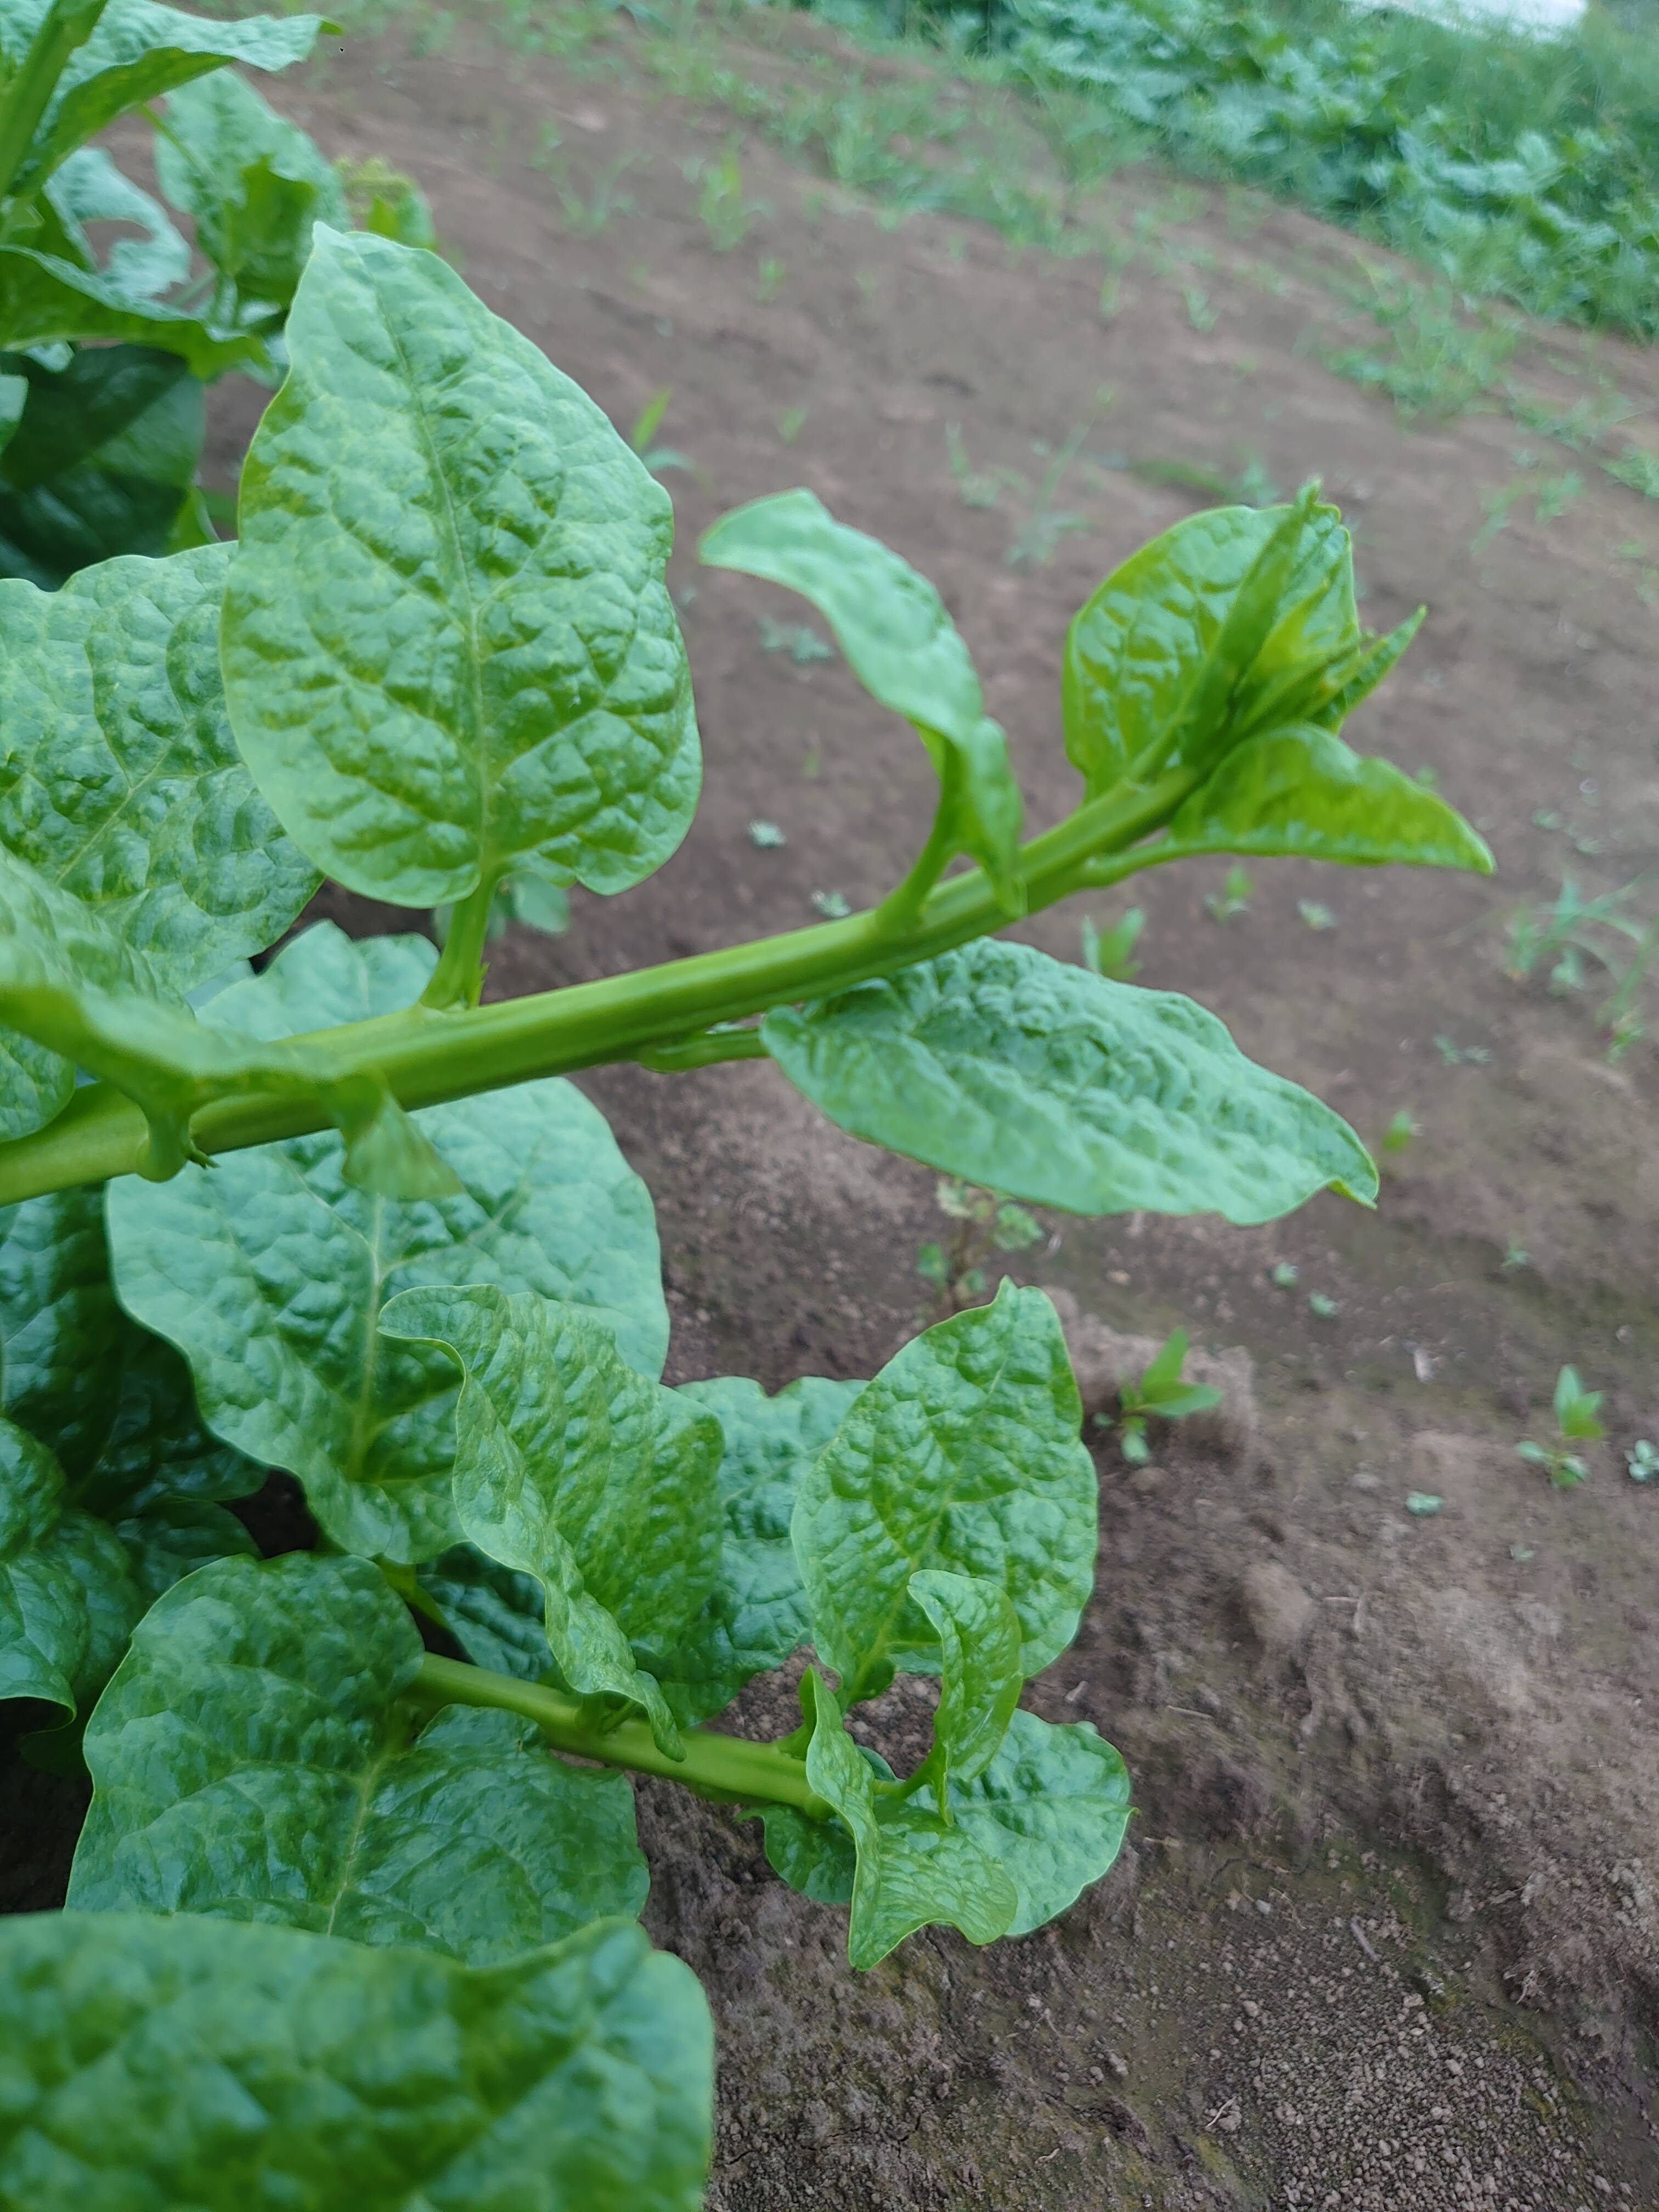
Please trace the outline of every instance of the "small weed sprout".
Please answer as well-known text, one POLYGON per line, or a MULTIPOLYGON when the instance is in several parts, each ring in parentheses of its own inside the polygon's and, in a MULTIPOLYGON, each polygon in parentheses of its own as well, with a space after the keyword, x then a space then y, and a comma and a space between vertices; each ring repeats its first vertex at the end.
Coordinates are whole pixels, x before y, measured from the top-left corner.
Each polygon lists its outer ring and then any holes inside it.
POLYGON ((1255 888, 1253 879, 1243 866, 1236 865, 1230 867, 1221 891, 1205 896, 1204 905, 1212 919, 1224 924, 1247 912, 1255 888))
POLYGON ((1582 1455, 1566 1448, 1574 1443, 1600 1439, 1606 1432, 1598 1415, 1602 1393, 1584 1391, 1578 1373, 1571 1365, 1564 1365, 1559 1374, 1553 1401, 1559 1443, 1553 1446, 1544 1446, 1526 1439, 1516 1447, 1518 1455, 1529 1464, 1545 1468, 1553 1486, 1563 1489, 1575 1486, 1587 1480, 1588 1469, 1582 1455))
POLYGON ((729 150, 720 161, 702 167, 697 212, 714 249, 722 252, 732 251, 742 243, 757 221, 771 213, 767 203, 745 199, 741 163, 737 153, 729 150))
POLYGON ((1126 1462, 1137 1467, 1147 1463, 1152 1455, 1146 1431, 1149 1417, 1173 1422, 1220 1405, 1222 1393, 1212 1386, 1185 1382, 1183 1370, 1188 1347, 1188 1333, 1179 1328, 1172 1333, 1137 1381, 1124 1383, 1120 1391, 1120 1419, 1116 1425, 1120 1451, 1126 1462))
POLYGON ((1131 908, 1118 922, 1102 931, 1089 916, 1083 916, 1080 926, 1082 964, 1092 973, 1115 981, 1127 981, 1140 971, 1141 963, 1133 957, 1146 919, 1143 908, 1131 908))
POLYGON ((1632 1480, 1638 1483, 1645 1483, 1659 1474, 1659 1449, 1651 1440, 1644 1438, 1637 1441, 1626 1455, 1627 1471, 1632 1480))
POLYGON ((1401 1108, 1392 1116, 1381 1140, 1381 1149, 1387 1154, 1396 1155, 1407 1150, 1420 1132, 1420 1127, 1409 1109, 1401 1108))
POLYGON ((935 1200, 939 1211, 957 1225, 945 1243, 927 1242, 918 1247, 916 1272, 934 1286, 942 1318, 958 1311, 984 1293, 987 1281, 984 1264, 993 1250, 1010 1253, 1027 1249, 1042 1241, 1046 1233, 1034 1214, 1025 1206, 991 1191, 943 1177, 936 1183, 935 1200))

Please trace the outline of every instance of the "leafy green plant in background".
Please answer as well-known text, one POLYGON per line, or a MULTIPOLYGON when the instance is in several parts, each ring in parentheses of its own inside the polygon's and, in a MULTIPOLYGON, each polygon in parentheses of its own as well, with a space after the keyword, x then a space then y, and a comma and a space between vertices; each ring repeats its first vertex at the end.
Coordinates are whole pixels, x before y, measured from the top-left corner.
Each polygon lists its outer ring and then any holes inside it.
POLYGON ((1092 973, 1127 982, 1139 972, 1141 963, 1133 957, 1146 920, 1143 909, 1135 906, 1127 909, 1117 922, 1103 930, 1088 916, 1083 917, 1080 926, 1082 964, 1092 973))
POLYGON ((1123 1460, 1134 1466, 1147 1464, 1152 1455, 1146 1431, 1149 1419, 1175 1421, 1220 1405, 1222 1393, 1212 1386, 1188 1383, 1182 1379, 1188 1344, 1188 1332, 1178 1328, 1172 1333, 1136 1382, 1125 1382, 1120 1392, 1120 1417, 1115 1428, 1123 1460))
POLYGON ((1567 1448, 1575 1443, 1599 1440, 1606 1432, 1598 1415, 1602 1393, 1584 1391, 1577 1370, 1568 1364, 1560 1370, 1553 1394, 1553 1411, 1557 1430, 1558 1443, 1547 1446, 1526 1439, 1516 1447, 1518 1454, 1528 1463, 1546 1469, 1553 1487, 1574 1487, 1586 1480, 1588 1472, 1583 1455, 1567 1448))
POLYGON ((289 368, 243 470, 237 543, 98 564, 57 594, 0 583, 10 775, 0 809, 0 1686, 57 1709, 37 1755, 93 1778, 66 1911, 0 1927, 0 2198, 79 2212, 92 2155, 111 2201, 313 2209, 489 2202, 691 2212, 709 2160, 710 2027, 687 1970, 647 1948, 628 1772, 665 1778, 757 1820, 780 1876, 847 1917, 849 1958, 862 1968, 932 1922, 983 1942, 1049 1921, 1113 1863, 1129 1814, 1123 1763, 1088 1723, 1048 1724, 1019 1700, 1075 1634, 1095 1571, 1097 1484, 1055 1310, 1012 1282, 909 1342, 870 1381, 662 1382, 669 1327, 651 1199, 568 1073, 614 1061, 673 1072, 761 1059, 846 1132, 925 1162, 991 1203, 990 1245, 1030 1242, 1032 1206, 1274 1219, 1327 1187, 1371 1203, 1376 1166, 1334 1112, 1245 1057, 1201 1006, 1065 963, 995 933, 1063 897, 1195 854, 1489 868, 1482 842, 1439 797, 1338 734, 1410 641, 1359 628, 1347 533, 1318 498, 1193 515, 1108 576, 1071 623, 1060 674, 1064 740, 1084 789, 1067 817, 1035 836, 969 654, 930 583, 799 490, 759 501, 714 525, 703 558, 805 596, 871 696, 932 763, 937 810, 912 866, 869 911, 556 991, 481 1004, 484 955, 503 891, 623 893, 674 853, 698 802, 700 748, 686 658, 665 580, 673 514, 664 489, 592 403, 428 251, 319 224, 286 323, 289 368), (939 1684, 931 1750, 908 1775, 853 1740, 848 1720, 903 1671, 939 1684), (449 920, 444 939, 289 930, 324 873, 355 893, 449 920), (319 1543, 262 1559, 228 1507, 279 1468, 300 1485, 319 1543), (769 1743, 710 1727, 749 1680, 807 1650, 799 1725, 769 1743), (118 649, 127 682, 92 680, 118 649))
POLYGON ((1609 1058, 1616 1060, 1646 1033, 1640 1011, 1641 993, 1656 950, 1659 950, 1659 916, 1645 921, 1624 910, 1649 879, 1644 877, 1595 898, 1583 899, 1574 880, 1565 877, 1553 903, 1524 909, 1511 918, 1507 933, 1508 971, 1516 981, 1527 981, 1548 961, 1548 988, 1554 996, 1567 997, 1587 989, 1592 962, 1613 986, 1596 1008, 1596 1021, 1607 1036, 1609 1058))
POLYGON ((917 1273, 935 1287, 940 1315, 957 1312, 983 1294, 986 1287, 985 1268, 993 1251, 1010 1254, 1030 1249, 1043 1241, 1044 1230, 1028 1208, 991 1191, 974 1188, 948 1176, 936 1183, 935 1201, 940 1212, 957 1225, 945 1243, 926 1242, 917 1249, 917 1273))
POLYGON ((305 132, 276 113, 229 64, 281 70, 310 54, 324 19, 308 15, 216 22, 143 0, 14 0, 0 15, 0 574, 54 587, 78 568, 123 552, 153 554, 210 540, 214 531, 195 480, 204 433, 204 384, 234 368, 274 382, 281 367, 280 335, 317 221, 349 224, 354 198, 366 228, 415 245, 431 243, 431 222, 416 188, 388 169, 342 181, 305 132), (91 139, 130 112, 152 123, 159 200, 134 184, 91 139), (188 217, 207 274, 193 276, 191 252, 167 209, 188 217), (112 222, 125 232, 100 258, 87 227, 112 222))

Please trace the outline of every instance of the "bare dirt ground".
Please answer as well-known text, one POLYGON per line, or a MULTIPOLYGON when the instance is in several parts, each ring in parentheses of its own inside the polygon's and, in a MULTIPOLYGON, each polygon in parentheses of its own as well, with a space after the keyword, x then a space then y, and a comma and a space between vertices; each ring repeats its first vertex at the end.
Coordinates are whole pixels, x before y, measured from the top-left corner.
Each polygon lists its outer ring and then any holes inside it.
MULTIPOLYGON (((1504 918, 1573 877, 1607 890, 1659 862, 1655 646, 1659 507, 1498 408, 1416 422, 1322 365, 1322 347, 1376 333, 1340 321, 1356 243, 1271 204, 1127 170, 1093 197, 1066 252, 1018 246, 992 228, 863 201, 706 95, 710 59, 764 90, 840 64, 831 35, 787 19, 686 52, 613 27, 538 58, 421 16, 271 89, 335 155, 381 156, 419 178, 466 279, 628 427, 662 388, 681 542, 674 568, 708 760, 704 811, 680 855, 625 902, 577 896, 567 936, 508 938, 492 983, 514 993, 808 922, 815 892, 865 903, 896 879, 927 825, 930 776, 922 752, 801 638, 797 603, 696 562, 696 533, 726 507, 799 482, 933 577, 975 652, 1039 826, 1070 805, 1055 673, 1066 620, 1105 570, 1199 502, 1161 464, 1322 478, 1354 526, 1367 620, 1381 629, 1427 603, 1422 638, 1349 738, 1436 777, 1498 852, 1498 881, 1260 866, 1246 913, 1212 919, 1224 864, 1140 879, 1142 981, 1189 992, 1224 1017, 1246 1050, 1327 1096, 1374 1142, 1401 1109, 1419 1123, 1372 1216, 1328 1195, 1273 1229, 1059 1217, 1009 1271, 1062 1293, 1098 1395, 1118 1328, 1242 1348, 1225 1420, 1132 1473, 1103 1437, 1099 1589, 1077 1648, 1032 1694, 1050 1717, 1092 1717, 1129 1759, 1139 1812, 1120 1868, 1053 1930, 981 1954, 935 1930, 863 1978, 846 1967, 838 1923, 772 1879, 751 1829, 644 1790, 653 1932, 704 1975, 723 2038, 715 2207, 1293 2208, 1549 2212, 1659 2203, 1656 2069, 1659 1489, 1626 1478, 1624 1449, 1659 1431, 1652 1043, 1612 1064, 1585 1002, 1504 975, 1504 918), (1607 1395, 1587 1484, 1560 1493, 1517 1457, 1567 1359, 1607 1395), (738 155, 740 238, 720 251, 699 210, 710 167, 738 155), (1582 487, 1553 520, 1505 488, 1573 466, 1582 487), (1045 501, 1042 477, 1069 437, 1078 450, 1045 501)), ((611 1069, 586 1081, 657 1195, 677 1330, 670 1376, 869 1374, 926 1314, 915 1247, 942 1231, 928 1173, 843 1139, 759 1065, 669 1078, 611 1069)), ((1624 395, 1628 441, 1659 451, 1653 357, 1544 326, 1525 331, 1510 371, 1544 405, 1624 395)), ((15 1844, 13 1888, 48 1902, 64 1853, 38 1825, 15 1844)), ((252 392, 223 394, 216 434, 228 462, 258 407, 252 392)), ((1031 924, 1033 942, 1078 957, 1073 908, 1031 924)))

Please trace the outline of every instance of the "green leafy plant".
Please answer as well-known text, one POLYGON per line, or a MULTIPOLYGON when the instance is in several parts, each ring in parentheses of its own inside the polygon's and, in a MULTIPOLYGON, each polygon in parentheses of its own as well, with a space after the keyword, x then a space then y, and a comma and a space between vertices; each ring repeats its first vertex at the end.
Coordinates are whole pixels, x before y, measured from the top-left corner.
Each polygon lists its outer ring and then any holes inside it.
POLYGON ((946 1243, 924 1243, 918 1249, 917 1273, 935 1286, 941 1314, 957 1312, 983 1294, 986 1288, 985 1267, 993 1251, 1011 1253, 1026 1249, 1043 1240, 1044 1231, 1027 1207, 990 1191, 974 1188, 948 1176, 937 1182, 934 1198, 940 1212, 957 1224, 946 1243))
MULTIPOLYGON (((669 496, 597 407, 429 252, 319 224, 286 324, 289 369, 247 457, 236 543, 98 565, 55 593, 0 583, 9 770, 0 840, 0 1689, 57 1709, 37 1754, 93 1779, 66 1911, 0 1927, 0 2190, 46 2212, 80 2212, 87 2111, 109 2193, 152 2204, 563 2203, 600 2212, 691 2212, 709 2160, 711 2031, 695 1984, 631 1924, 643 1889, 625 1773, 663 1777, 756 1820, 780 1877, 847 1915, 849 1958, 862 1968, 933 1922, 982 1942, 1048 1922, 1113 1863, 1130 1811, 1123 1762, 1089 1723, 1048 1724, 1019 1701, 1077 1631, 1097 1553, 1096 1479, 1055 1310, 1012 1282, 902 1346, 872 1380, 661 1383, 669 1330, 651 1200, 568 1072, 614 1062, 674 1072, 759 1059, 840 1127, 997 1197, 990 1243, 1030 1241, 1032 1207, 1273 1220, 1327 1188, 1370 1204, 1376 1165, 1337 1114, 1243 1055, 1213 1014, 994 934, 1060 899, 1195 854, 1490 868, 1483 843, 1440 798, 1338 735, 1410 641, 1360 629, 1346 532, 1318 499, 1191 516, 1107 577, 1070 625, 1060 679, 1064 740, 1084 789, 1065 819, 1027 838, 1021 796, 965 643, 927 580, 796 489, 717 521, 702 558, 804 596, 870 696, 932 763, 938 801, 913 866, 871 909, 553 991, 482 1003, 484 956, 503 886, 620 895, 663 865, 692 822, 702 773, 690 674, 665 578, 669 496), (848 1716, 904 1671, 939 1682, 931 1749, 903 1776, 848 1735, 848 1716), (366 898, 450 915, 445 939, 289 930, 324 874, 366 898), (227 1509, 279 1468, 302 1491, 319 1545, 263 1559, 227 1509), (808 1648, 798 1726, 770 1742, 710 1727, 747 1682, 808 1648)), ((1174 1339, 1139 1388, 1147 1411, 1182 1403, 1174 1339)))
POLYGON ((1136 1466, 1146 1464, 1152 1455, 1146 1427, 1151 1417, 1172 1422, 1214 1407, 1221 1402, 1222 1393, 1212 1386, 1188 1383, 1182 1377, 1188 1346, 1188 1333, 1179 1328, 1172 1333, 1136 1382, 1126 1382, 1120 1390, 1120 1417, 1116 1427, 1120 1450, 1125 1462, 1136 1466))
POLYGON ((1651 1440, 1644 1438, 1637 1441, 1626 1453, 1626 1468, 1631 1479, 1639 1483, 1644 1483, 1659 1475, 1659 1448, 1651 1440))
POLYGON ((1410 1109, 1403 1108, 1397 1110, 1390 1119, 1381 1141, 1381 1149, 1386 1153, 1396 1155, 1407 1151, 1420 1132, 1420 1127, 1410 1109))
POLYGON ((1617 1059, 1644 1033, 1639 1011, 1640 994, 1656 951, 1659 951, 1659 916, 1644 920, 1626 911, 1628 902, 1646 886, 1648 878, 1639 878, 1608 893, 1585 900, 1571 878, 1565 878, 1553 904, 1525 908, 1511 918, 1507 933, 1508 971, 1515 981, 1526 981, 1549 961, 1548 987, 1553 995, 1566 997, 1588 988, 1590 978, 1586 962, 1594 963, 1612 986, 1596 1008, 1595 1020, 1607 1035, 1610 1058, 1617 1059))
MULTIPOLYGON (((764 218, 770 211, 766 203, 745 198, 741 163, 737 153, 729 150, 719 161, 705 165, 701 170, 697 211, 712 246, 719 252, 731 252, 741 244, 757 222, 764 218)), ((782 266, 774 263, 781 276, 782 266)))
POLYGON ((234 368, 274 383, 281 369, 276 346, 319 220, 342 228, 352 222, 415 246, 432 243, 430 220, 416 188, 389 170, 338 176, 304 131, 273 110, 231 64, 280 71, 311 53, 325 19, 310 14, 214 21, 147 0, 14 0, 0 15, 0 573, 53 588, 78 569, 125 551, 150 555, 212 540, 213 527, 196 478, 205 431, 204 385, 234 368), (139 114, 151 125, 159 199, 128 179, 93 138, 125 114, 139 114), (191 249, 168 210, 189 218, 206 275, 193 276, 191 249), (120 234, 101 253, 92 240, 113 223, 120 234))
POLYGON ((1545 1468, 1553 1486, 1564 1488, 1575 1486, 1587 1479, 1587 1468, 1583 1456, 1565 1448, 1575 1443, 1601 1439, 1606 1432, 1598 1417, 1602 1393, 1584 1391, 1576 1369, 1565 1364, 1559 1371, 1552 1403, 1558 1438, 1557 1445, 1545 1447, 1528 1439, 1516 1447, 1518 1453, 1528 1463, 1545 1468))

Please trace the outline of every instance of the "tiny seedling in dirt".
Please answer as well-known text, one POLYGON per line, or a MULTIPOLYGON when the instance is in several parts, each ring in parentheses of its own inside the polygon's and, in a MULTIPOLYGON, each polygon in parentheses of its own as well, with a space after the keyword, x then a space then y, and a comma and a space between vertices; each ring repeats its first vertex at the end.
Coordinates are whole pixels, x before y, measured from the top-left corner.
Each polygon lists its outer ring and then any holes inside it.
POLYGON ((1309 1293, 1308 1303, 1310 1312, 1317 1318, 1322 1320, 1334 1319, 1340 1310, 1340 1302, 1323 1292, 1315 1291, 1309 1293))
POLYGON ((807 623, 781 624, 763 617, 758 624, 761 649, 770 653, 786 653, 796 666, 806 666, 817 662, 831 660, 835 658, 834 648, 807 623))
POLYGON ((1507 933, 1507 972, 1517 981, 1525 981, 1548 962, 1547 987, 1553 996, 1573 996, 1588 988, 1593 963, 1611 987, 1595 1009, 1595 1019, 1607 1037, 1609 1057, 1617 1060, 1644 1032, 1637 1006, 1656 951, 1659 951, 1659 915, 1645 920, 1626 910, 1629 902, 1652 878, 1644 875, 1597 897, 1583 899, 1572 878, 1565 877, 1553 904, 1523 909, 1511 918, 1507 933))
POLYGON ((1529 1251, 1517 1241, 1511 1239, 1507 1243, 1504 1255, 1499 1264, 1502 1272, 1511 1273, 1530 1267, 1531 1261, 1529 1251))
POLYGON ((1185 1382, 1183 1370, 1188 1347, 1188 1333, 1177 1328, 1168 1339, 1137 1381, 1124 1383, 1120 1392, 1121 1417, 1116 1425, 1120 1449, 1124 1460, 1133 1465, 1145 1465, 1152 1455, 1146 1437, 1147 1420, 1154 1418, 1172 1422, 1214 1407, 1221 1403, 1222 1393, 1213 1386, 1185 1382))
POLYGON ((1627 1471, 1631 1479, 1638 1483, 1646 1483, 1659 1475, 1659 1449, 1651 1440, 1638 1439, 1626 1454, 1627 1471))
POLYGON ((745 199, 741 161, 736 153, 728 151, 719 161, 702 166, 693 180, 700 183, 697 211, 711 244, 717 252, 731 252, 742 243, 756 223, 771 212, 767 203, 745 199))
POLYGON ((787 446, 792 446, 796 441, 807 419, 807 410, 800 408, 793 408, 783 410, 779 416, 777 428, 781 441, 787 446))
POLYGON ((545 169, 554 185, 567 228, 577 236, 589 238, 599 236, 616 216, 632 212, 635 204, 630 193, 618 190, 619 180, 638 158, 627 153, 598 172, 586 194, 574 180, 568 156, 550 148, 542 157, 532 157, 533 165, 545 169))
POLYGON ((757 270, 755 296, 758 304, 769 304, 775 296, 787 274, 785 263, 775 258, 764 257, 760 261, 757 270))
POLYGON ((957 1312, 981 1296, 986 1288, 986 1265, 993 1251, 1023 1251, 1042 1241, 1045 1232, 1029 1208, 1000 1194, 946 1177, 936 1183, 935 1201, 940 1212, 957 1224, 945 1244, 929 1242, 918 1248, 917 1272, 935 1286, 941 1316, 957 1312))
POLYGON ((1088 915, 1082 918, 1080 927, 1082 964, 1094 974, 1127 982, 1140 971, 1141 963, 1133 957, 1146 919, 1143 909, 1133 907, 1115 924, 1102 931, 1088 915))
POLYGON ((760 849, 775 849, 783 848, 787 842, 786 834, 777 823, 763 819, 754 819, 748 823, 748 833, 751 844, 760 849))
POLYGON ((1206 332, 1214 328, 1218 318, 1216 311, 1205 290, 1199 286, 1183 287, 1183 303, 1189 325, 1195 331, 1206 332))
POLYGON ((1642 448, 1632 447, 1620 458, 1601 464, 1606 472, 1616 481, 1648 498, 1659 500, 1659 457, 1642 448))
POLYGON ((1205 896, 1204 907, 1213 921, 1223 924, 1247 912, 1255 888, 1253 879, 1243 866, 1236 865, 1229 868, 1222 890, 1205 896))
POLYGON ((1416 1517, 1434 1517, 1443 1510, 1443 1500, 1439 1495, 1420 1492, 1411 1492, 1405 1500, 1407 1511, 1416 1517))
POLYGON ((1392 1116, 1381 1140, 1381 1149, 1386 1153, 1396 1155, 1407 1150, 1420 1132, 1420 1127, 1409 1109, 1401 1108, 1392 1116))
POLYGON ((1552 1404, 1559 1437, 1556 1446, 1544 1446, 1526 1439, 1516 1447, 1518 1454, 1528 1463, 1546 1469, 1554 1487, 1573 1487, 1586 1480, 1588 1470, 1582 1456, 1566 1448, 1576 1443, 1599 1440, 1606 1432, 1598 1415, 1602 1393, 1584 1391, 1576 1369, 1565 1364, 1559 1374, 1552 1404))
POLYGON ((811 902, 822 917, 831 921, 845 920, 851 915, 852 908, 844 894, 838 890, 817 890, 811 894, 811 902))
POLYGON ((658 476, 672 470, 691 471, 694 465, 686 455, 672 448, 658 445, 654 441, 672 398, 672 387, 663 387, 653 392, 641 411, 629 434, 629 444, 647 470, 658 476))
POLYGON ((963 506, 987 510, 996 507, 1005 485, 1002 475, 975 471, 968 455, 959 424, 947 423, 945 435, 950 467, 963 506))
POLYGON ((1443 1064, 1450 1066, 1485 1066, 1491 1062, 1492 1054, 1489 1048, 1477 1046, 1461 1047, 1448 1035, 1438 1033, 1432 1038, 1432 1043, 1443 1064))
POLYGON ((1299 1279, 1299 1268, 1294 1262, 1280 1261, 1270 1270, 1270 1280, 1277 1287, 1284 1289, 1295 1288, 1299 1279))
POLYGON ((1304 899, 1297 902, 1297 911, 1305 926, 1316 933, 1335 929, 1338 926, 1338 918, 1331 908, 1319 902, 1304 899))

